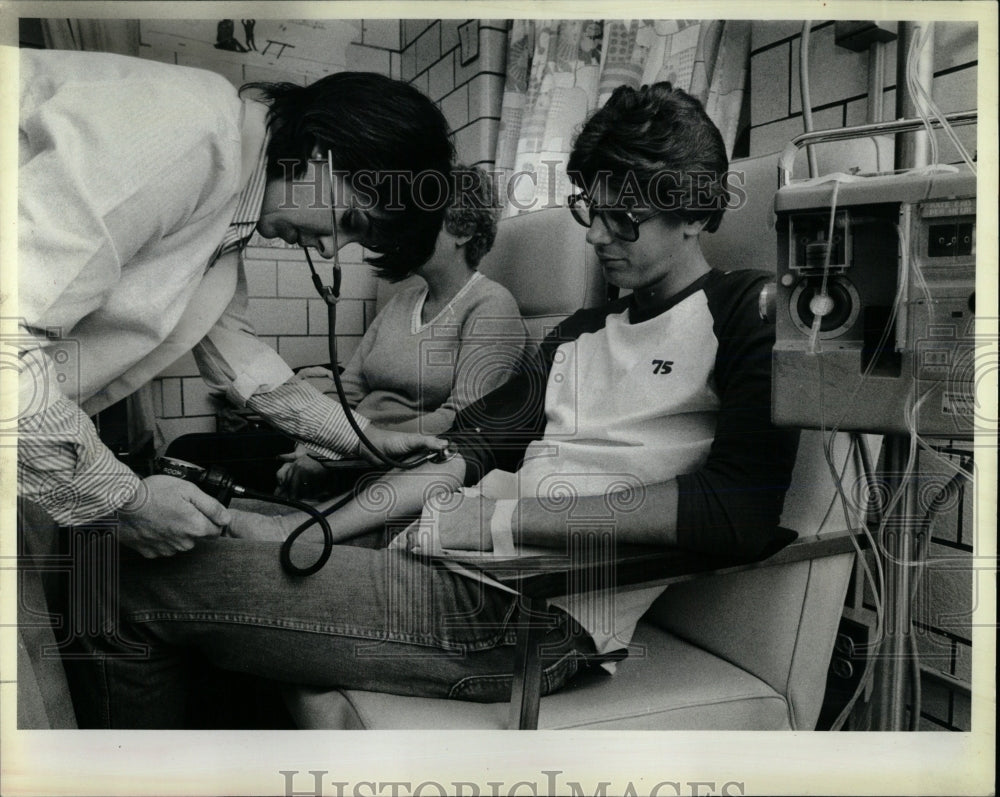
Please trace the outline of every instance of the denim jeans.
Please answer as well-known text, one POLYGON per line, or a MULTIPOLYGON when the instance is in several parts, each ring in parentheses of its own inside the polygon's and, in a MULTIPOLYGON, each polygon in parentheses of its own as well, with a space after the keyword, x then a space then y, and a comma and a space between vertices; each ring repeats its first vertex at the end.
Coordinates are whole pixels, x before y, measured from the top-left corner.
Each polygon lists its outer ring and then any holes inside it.
MULTIPOLYGON (((190 649, 196 649, 217 667, 288 683, 489 702, 509 700, 518 597, 401 551, 337 545, 324 568, 311 577, 291 577, 280 568, 278 544, 223 538, 200 543, 194 550, 167 558, 148 560, 123 551, 117 589, 104 590, 102 633, 85 639, 85 690, 75 701, 83 727, 172 728, 183 727, 190 649)), ((556 611, 546 639, 542 693, 554 692, 578 671, 594 648, 591 641, 566 614, 556 611)))

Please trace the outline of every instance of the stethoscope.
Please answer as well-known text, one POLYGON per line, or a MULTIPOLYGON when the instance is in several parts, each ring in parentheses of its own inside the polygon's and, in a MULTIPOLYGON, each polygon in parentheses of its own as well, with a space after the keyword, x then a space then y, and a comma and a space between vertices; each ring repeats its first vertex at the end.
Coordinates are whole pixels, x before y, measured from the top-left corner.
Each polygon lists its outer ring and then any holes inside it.
MULTIPOLYGON (((232 497, 243 497, 288 506, 309 515, 308 519, 294 529, 281 545, 279 562, 287 574, 295 576, 309 576, 319 571, 328 561, 334 545, 332 532, 327 517, 354 499, 354 490, 348 493, 322 512, 302 501, 258 492, 235 484, 231 476, 214 467, 206 468, 174 458, 158 457, 155 464, 155 471, 192 482, 227 507, 232 497), (323 540, 321 553, 312 564, 302 567, 292 561, 291 552, 296 540, 308 529, 318 524, 322 530, 323 540)), ((432 451, 402 460, 397 460, 380 451, 364 433, 357 423, 343 387, 339 372, 336 339, 336 306, 340 296, 341 274, 339 254, 338 221, 336 217, 335 202, 331 202, 333 248, 332 285, 325 285, 317 273, 307 247, 302 248, 311 273, 312 282, 317 292, 326 305, 328 321, 328 350, 333 378, 338 398, 349 423, 362 445, 366 447, 378 461, 388 468, 411 469, 428 462, 444 462, 456 456, 452 450, 432 451)), ((326 161, 332 194, 334 182, 332 155, 328 150, 326 161)))
MULTIPOLYGON (((431 461, 443 462, 454 457, 454 452, 450 449, 429 452, 402 460, 395 459, 380 450, 364 433, 355 419, 344 389, 339 372, 336 336, 336 308, 340 297, 341 277, 341 267, 339 259, 339 238, 335 202, 331 201, 332 232, 333 242, 332 285, 324 284, 318 274, 307 247, 301 246, 310 270, 312 283, 327 309, 328 329, 327 340, 331 371, 338 398, 349 424, 363 446, 368 449, 377 460, 388 468, 409 470, 431 461)), ((333 546, 332 535, 326 517, 346 505, 354 497, 352 491, 320 513, 311 507, 302 510, 310 513, 310 518, 294 530, 282 544, 281 553, 281 563, 286 572, 295 575, 309 575, 320 570, 329 557, 333 546), (300 568, 292 562, 290 553, 296 539, 315 523, 320 523, 324 536, 323 550, 317 561, 308 567, 300 568)), ((332 198, 334 182, 332 154, 328 149, 326 163, 332 198)), ((297 501, 301 508, 309 506, 297 501)))
MULTIPOLYGON (((332 375, 339 400, 349 423, 362 445, 366 447, 379 462, 388 467, 403 469, 411 469, 429 461, 445 461, 441 452, 431 452, 402 460, 393 459, 378 449, 362 431, 355 419, 344 390, 339 372, 336 339, 336 307, 340 296, 341 278, 341 268, 339 260, 339 239, 335 203, 331 200, 332 232, 333 244, 332 285, 325 285, 319 276, 306 246, 301 247, 311 272, 311 280, 319 296, 324 302, 327 308, 328 330, 327 341, 332 375)), ((332 153, 328 150, 326 162, 331 188, 331 199, 333 195, 334 176, 332 158, 332 153)))

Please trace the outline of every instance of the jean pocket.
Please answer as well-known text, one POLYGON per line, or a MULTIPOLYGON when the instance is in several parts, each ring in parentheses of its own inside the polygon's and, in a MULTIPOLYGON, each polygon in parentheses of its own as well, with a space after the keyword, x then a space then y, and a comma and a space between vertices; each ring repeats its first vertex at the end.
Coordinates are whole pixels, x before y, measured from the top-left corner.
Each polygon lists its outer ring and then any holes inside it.
MULTIPOLYGON (((449 691, 448 698, 486 703, 510 701, 513 679, 511 673, 466 676, 454 684, 449 691)), ((547 695, 558 690, 578 672, 585 657, 578 650, 570 650, 548 666, 543 668, 541 678, 541 695, 547 695)))

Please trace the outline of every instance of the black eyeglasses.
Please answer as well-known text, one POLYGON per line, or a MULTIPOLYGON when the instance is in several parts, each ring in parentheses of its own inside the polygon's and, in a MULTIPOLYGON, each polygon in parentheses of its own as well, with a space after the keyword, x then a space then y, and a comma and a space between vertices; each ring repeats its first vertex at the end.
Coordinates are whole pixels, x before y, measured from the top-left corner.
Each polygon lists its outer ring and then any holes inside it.
POLYGON ((575 220, 584 227, 590 228, 595 217, 599 216, 610 234, 619 240, 630 243, 638 240, 640 225, 659 214, 660 210, 642 218, 637 217, 633 212, 620 208, 610 208, 596 206, 590 196, 585 192, 569 196, 567 200, 568 206, 575 220))

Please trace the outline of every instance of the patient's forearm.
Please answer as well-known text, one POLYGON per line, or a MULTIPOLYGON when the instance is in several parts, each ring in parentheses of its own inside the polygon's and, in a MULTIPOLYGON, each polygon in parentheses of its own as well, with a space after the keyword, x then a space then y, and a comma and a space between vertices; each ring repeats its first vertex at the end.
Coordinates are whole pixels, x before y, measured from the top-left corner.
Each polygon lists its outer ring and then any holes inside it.
POLYGON ((670 481, 646 486, 641 493, 625 492, 594 496, 579 496, 571 501, 548 501, 536 498, 521 498, 512 519, 514 539, 519 544, 562 548, 573 531, 605 524, 612 529, 616 540, 621 543, 660 545, 669 547, 677 545, 677 518, 678 496, 677 481, 670 481))
POLYGON ((428 463, 409 471, 393 470, 361 489, 352 501, 331 516, 331 525, 336 539, 356 536, 375 530, 380 530, 388 523, 400 518, 419 515, 427 499, 437 490, 455 491, 462 486, 466 467, 464 459, 458 456, 445 463, 428 463))
MULTIPOLYGON (((428 463, 410 471, 392 471, 360 489, 357 495, 342 508, 328 516, 334 542, 339 543, 384 527, 388 523, 402 517, 418 515, 428 497, 438 488, 452 492, 461 486, 465 471, 465 462, 460 456, 445 463, 428 463)), ((294 512, 274 516, 231 510, 234 519, 229 528, 233 537, 263 540, 283 540, 297 527, 310 517, 306 513, 294 512)), ((314 535, 320 540, 319 526, 305 533, 304 541, 314 535)), ((316 506, 319 511, 323 511, 339 499, 332 499, 316 506)))
MULTIPOLYGON (((297 527, 311 518, 309 514, 293 510, 279 515, 264 514, 234 508, 230 508, 231 522, 227 528, 228 536, 240 539, 250 539, 260 541, 280 542, 285 540, 297 527)), ((330 524, 334 543, 340 543, 358 536, 360 532, 342 526, 330 520, 330 524)), ((318 523, 311 528, 305 531, 301 541, 322 541, 322 530, 318 523)))

